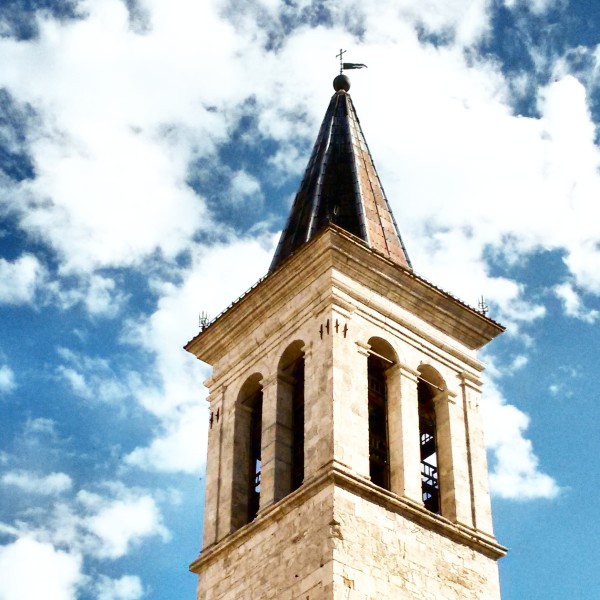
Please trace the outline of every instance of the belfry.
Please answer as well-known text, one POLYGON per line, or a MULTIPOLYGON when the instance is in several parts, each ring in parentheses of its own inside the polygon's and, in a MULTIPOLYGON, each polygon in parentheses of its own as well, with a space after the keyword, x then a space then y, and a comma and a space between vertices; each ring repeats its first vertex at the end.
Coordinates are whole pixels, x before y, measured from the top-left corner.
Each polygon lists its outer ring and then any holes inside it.
POLYGON ((354 109, 345 74, 334 79, 335 89, 267 276, 190 341, 185 348, 214 369, 206 384, 209 389, 210 417, 202 552, 189 568, 199 575, 198 599, 355 600, 496 600, 500 598, 497 562, 507 551, 493 537, 487 465, 479 412, 482 365, 475 352, 503 331, 504 327, 418 276, 412 268, 354 109))

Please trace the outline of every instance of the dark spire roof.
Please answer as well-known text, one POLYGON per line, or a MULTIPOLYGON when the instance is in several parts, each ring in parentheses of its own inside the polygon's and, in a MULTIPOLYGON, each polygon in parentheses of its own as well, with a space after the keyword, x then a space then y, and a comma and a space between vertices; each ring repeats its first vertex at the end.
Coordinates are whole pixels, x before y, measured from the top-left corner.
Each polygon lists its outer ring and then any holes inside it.
POLYGON ((412 268, 362 131, 349 93, 349 79, 343 74, 334 80, 336 92, 332 97, 313 149, 312 154, 270 267, 270 272, 329 223, 337 225, 365 241, 367 245, 402 266, 412 268))

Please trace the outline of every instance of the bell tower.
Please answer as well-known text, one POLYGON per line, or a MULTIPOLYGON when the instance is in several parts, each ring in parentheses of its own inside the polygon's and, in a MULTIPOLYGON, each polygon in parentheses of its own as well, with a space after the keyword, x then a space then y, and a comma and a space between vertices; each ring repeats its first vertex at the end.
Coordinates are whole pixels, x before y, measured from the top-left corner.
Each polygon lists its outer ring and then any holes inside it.
POLYGON ((190 568, 199 575, 198 599, 357 600, 499 600, 497 560, 507 552, 493 537, 486 458, 479 412, 482 365, 475 352, 503 331, 502 326, 417 275, 412 268, 361 129, 349 92, 349 78, 340 74, 300 187, 267 276, 191 340, 185 348, 214 369, 208 381, 210 410, 204 520, 203 549, 190 568))

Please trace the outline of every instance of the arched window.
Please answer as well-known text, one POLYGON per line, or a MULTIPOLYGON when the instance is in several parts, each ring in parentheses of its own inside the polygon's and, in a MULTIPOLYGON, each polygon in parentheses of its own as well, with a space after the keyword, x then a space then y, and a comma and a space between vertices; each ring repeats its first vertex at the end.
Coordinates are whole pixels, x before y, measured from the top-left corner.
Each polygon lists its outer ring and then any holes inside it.
POLYGON ((441 514, 441 501, 438 456, 438 439, 435 404, 434 399, 444 389, 442 377, 432 368, 425 365, 419 368, 420 375, 417 386, 418 400, 420 447, 422 497, 425 508, 436 514, 441 514))
POLYGON ((259 374, 255 374, 246 380, 240 391, 236 407, 234 441, 234 466, 232 510, 232 527, 236 529, 252 521, 257 515, 260 503, 261 450, 262 434, 262 408, 263 394, 260 382, 263 377, 259 374))
POLYGON ((377 486, 390 490, 390 462, 388 420, 388 389, 386 372, 396 361, 396 356, 392 348, 386 341, 379 338, 371 338, 369 341, 370 349, 367 366, 368 370, 368 408, 369 430, 369 468, 371 481, 377 486))
POLYGON ((276 469, 275 474, 276 500, 280 499, 300 486, 304 479, 304 389, 305 369, 303 349, 304 343, 298 340, 287 347, 279 362, 278 371, 277 417, 276 438, 276 469))

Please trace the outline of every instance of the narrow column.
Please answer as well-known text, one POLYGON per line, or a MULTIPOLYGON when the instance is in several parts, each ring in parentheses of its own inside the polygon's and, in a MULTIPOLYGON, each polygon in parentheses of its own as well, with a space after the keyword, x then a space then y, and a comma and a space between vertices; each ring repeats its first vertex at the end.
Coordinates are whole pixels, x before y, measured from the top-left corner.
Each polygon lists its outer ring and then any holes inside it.
POLYGON ((368 355, 369 345, 359 342, 354 343, 340 335, 334 342, 334 410, 335 460, 349 468, 355 473, 365 478, 369 478, 369 424, 368 401, 368 355))
POLYGON ((333 386, 331 329, 327 330, 326 325, 328 320, 326 314, 314 319, 314 326, 317 331, 321 330, 321 334, 305 348, 305 397, 304 481, 308 481, 313 476, 317 474, 321 468, 333 459, 333 427, 332 390, 333 386))
POLYGON ((441 503, 441 513, 444 517, 468 526, 472 526, 471 495, 466 436, 462 396, 457 402, 455 394, 446 390, 438 393, 433 399, 435 406, 438 444, 437 448, 441 503))
POLYGON ((228 416, 227 427, 224 423, 223 448, 227 450, 227 454, 222 456, 222 497, 219 512, 219 539, 245 525, 248 521, 249 483, 249 454, 250 450, 249 433, 252 416, 252 410, 239 402, 235 402, 228 416))
MULTIPOLYGON (((224 385, 220 390, 214 391, 208 398, 210 410, 205 481, 205 502, 203 536, 203 547, 206 548, 217 541, 219 517, 218 510, 220 502, 221 482, 222 440, 223 436, 224 394, 226 389, 224 385)), ((204 384, 209 386, 209 381, 204 384)))
POLYGON ((464 410, 470 473, 472 504, 472 513, 473 527, 493 538, 493 531, 490 496, 489 492, 487 459, 479 410, 479 402, 481 394, 480 387, 480 381, 472 375, 464 372, 459 375, 464 403, 464 410))
MULTIPOLYGON (((293 408, 295 379, 280 373, 277 378, 275 435, 274 448, 274 473, 273 498, 265 498, 265 506, 270 503, 278 501, 290 493, 292 486, 293 442, 293 408)), ((270 460, 272 450, 269 450, 268 456, 270 460)))
POLYGON ((387 372, 389 420, 388 421, 390 448, 391 490, 397 494, 419 503, 422 501, 420 466, 419 425, 417 382, 418 373, 402 365, 393 365, 387 372))
POLYGON ((276 484, 277 432, 277 377, 273 376, 263 383, 262 413, 261 456, 260 495, 260 510, 262 510, 277 500, 275 489, 276 484))

